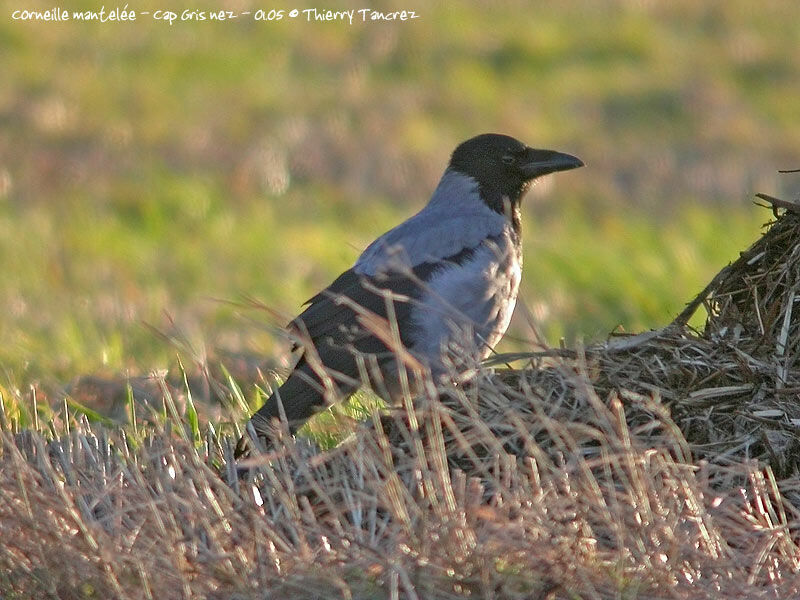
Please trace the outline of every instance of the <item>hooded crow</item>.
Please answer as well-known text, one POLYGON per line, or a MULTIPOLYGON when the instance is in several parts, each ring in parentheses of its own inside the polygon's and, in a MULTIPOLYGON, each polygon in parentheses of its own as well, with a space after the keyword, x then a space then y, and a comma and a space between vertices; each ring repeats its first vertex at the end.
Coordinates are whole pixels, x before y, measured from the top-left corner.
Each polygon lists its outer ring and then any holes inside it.
MULTIPOLYGON (((519 288, 522 262, 520 201, 533 181, 542 175, 582 167, 584 162, 574 156, 550 150, 533 149, 510 136, 485 133, 459 144, 430 200, 421 211, 373 241, 352 266, 325 289, 307 301, 307 308, 288 325, 300 356, 291 374, 249 421, 257 435, 267 440, 276 420, 285 418, 292 432, 328 404, 344 399, 366 383, 387 400, 397 400, 408 387, 408 371, 430 373, 436 380, 475 359, 485 359, 509 326, 519 288)), ((237 456, 247 452, 247 435, 237 446, 237 456)))

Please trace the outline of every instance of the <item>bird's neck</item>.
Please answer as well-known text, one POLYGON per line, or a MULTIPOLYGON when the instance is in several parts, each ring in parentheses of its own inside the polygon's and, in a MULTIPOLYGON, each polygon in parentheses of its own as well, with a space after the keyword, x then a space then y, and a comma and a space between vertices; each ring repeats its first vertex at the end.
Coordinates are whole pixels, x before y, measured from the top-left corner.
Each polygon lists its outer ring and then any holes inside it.
POLYGON ((426 210, 440 208, 450 212, 457 206, 469 210, 473 207, 479 211, 486 208, 507 218, 516 237, 521 238, 521 224, 520 201, 527 188, 516 190, 502 190, 492 186, 479 184, 475 179, 457 171, 448 169, 445 173, 426 210))
POLYGON ((522 229, 521 220, 521 211, 520 206, 522 193, 510 196, 503 194, 498 190, 481 190, 481 195, 485 203, 494 211, 506 217, 511 224, 512 230, 518 239, 521 238, 522 229))

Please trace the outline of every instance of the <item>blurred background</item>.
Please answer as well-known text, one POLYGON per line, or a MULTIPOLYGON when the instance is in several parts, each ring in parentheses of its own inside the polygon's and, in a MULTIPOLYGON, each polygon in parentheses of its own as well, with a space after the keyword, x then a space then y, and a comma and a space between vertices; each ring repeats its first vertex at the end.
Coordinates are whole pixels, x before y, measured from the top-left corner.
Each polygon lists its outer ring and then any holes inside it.
MULTIPOLYGON (((179 351, 198 356, 226 351, 287 360, 278 328, 299 311, 301 303, 350 265, 369 241, 424 206, 458 141, 489 130, 511 134, 534 146, 552 148, 580 155, 587 167, 542 181, 524 201, 525 265, 520 309, 502 350, 530 349, 537 328, 548 344, 600 341, 612 330, 636 331, 665 325, 724 265, 754 240, 770 213, 751 204, 756 191, 791 199, 800 192, 800 174, 777 174, 778 169, 800 168, 800 72, 796 2, 736 0, 501 2, 465 4, 375 1, 368 4, 380 11, 415 9, 420 18, 404 22, 256 22, 249 16, 226 22, 158 22, 140 15, 135 23, 24 22, 11 20, 12 10, 35 7, 0 0, 0 365, 4 385, 23 386, 35 381, 65 382, 86 373, 137 374, 168 366, 179 351)), ((128 8, 138 11, 301 9, 315 5, 259 5, 248 0, 219 0, 167 7, 145 0, 128 8)), ((72 2, 67 10, 100 9, 100 4, 72 2)), ((363 8, 339 0, 320 9, 363 8)))

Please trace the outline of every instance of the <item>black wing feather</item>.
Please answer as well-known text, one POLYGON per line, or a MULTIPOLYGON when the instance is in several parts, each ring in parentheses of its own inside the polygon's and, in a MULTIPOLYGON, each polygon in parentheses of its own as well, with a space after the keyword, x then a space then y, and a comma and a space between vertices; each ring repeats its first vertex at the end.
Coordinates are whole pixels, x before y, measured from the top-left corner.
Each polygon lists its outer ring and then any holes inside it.
MULTIPOLYGON (((302 338, 308 337, 316 346, 325 339, 336 345, 352 343, 362 352, 373 352, 385 351, 385 347, 376 339, 364 332, 359 324, 354 305, 385 319, 388 315, 387 298, 377 290, 390 290, 393 298, 393 309, 398 322, 408 324, 412 304, 421 294, 420 278, 415 274, 411 276, 394 273, 380 278, 361 275, 350 269, 342 274, 327 288, 309 300, 307 308, 289 324, 289 330, 302 338)), ((407 345, 410 332, 409 327, 402 327, 400 340, 407 345)))

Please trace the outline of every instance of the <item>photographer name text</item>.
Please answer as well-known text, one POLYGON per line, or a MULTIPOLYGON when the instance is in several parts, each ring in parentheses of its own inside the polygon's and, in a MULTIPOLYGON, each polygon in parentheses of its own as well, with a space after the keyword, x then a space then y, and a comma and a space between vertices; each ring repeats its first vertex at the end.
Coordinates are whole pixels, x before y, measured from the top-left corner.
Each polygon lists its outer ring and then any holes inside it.
POLYGON ((367 8, 344 10, 333 10, 313 8, 302 8, 282 9, 278 8, 236 12, 228 10, 218 10, 214 11, 187 9, 181 11, 171 10, 137 11, 129 9, 127 4, 121 7, 106 8, 104 4, 99 10, 70 11, 64 8, 56 7, 45 10, 33 9, 18 9, 11 12, 11 20, 18 21, 63 22, 72 21, 88 22, 93 21, 104 23, 111 22, 132 22, 143 19, 165 22, 171 25, 176 22, 229 21, 239 19, 250 19, 256 21, 277 22, 288 20, 311 22, 341 22, 349 24, 385 21, 408 21, 421 18, 415 10, 405 10, 384 12, 367 8))

